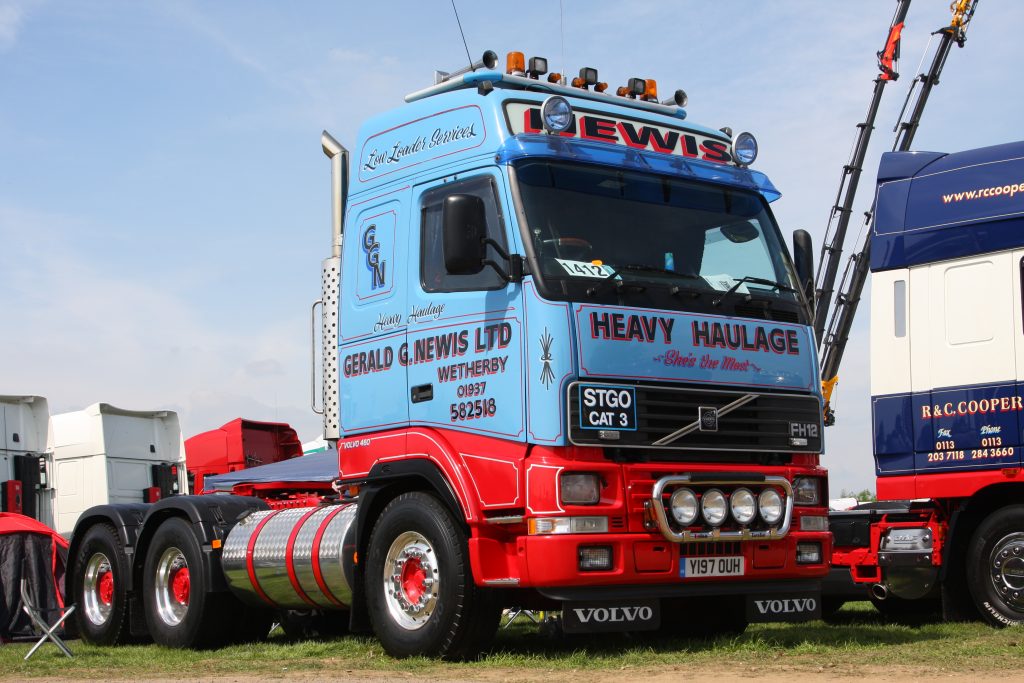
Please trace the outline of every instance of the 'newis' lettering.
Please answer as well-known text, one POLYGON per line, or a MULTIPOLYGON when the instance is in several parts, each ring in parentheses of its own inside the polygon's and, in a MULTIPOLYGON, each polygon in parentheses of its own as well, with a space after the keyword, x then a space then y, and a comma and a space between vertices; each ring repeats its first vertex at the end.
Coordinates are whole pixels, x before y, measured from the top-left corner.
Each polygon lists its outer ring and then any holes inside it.
POLYGON ((604 312, 600 313, 595 312, 590 314, 591 337, 595 339, 606 339, 618 341, 637 341, 647 343, 653 343, 659 340, 666 344, 670 344, 672 339, 672 330, 675 320, 658 316, 647 316, 634 314, 608 313, 604 312))
POLYGON ((728 323, 701 321, 694 321, 692 325, 693 347, 703 346, 710 348, 727 348, 733 350, 768 352, 794 355, 799 354, 799 339, 796 330, 775 328, 767 329, 758 325, 752 330, 742 323, 728 323))

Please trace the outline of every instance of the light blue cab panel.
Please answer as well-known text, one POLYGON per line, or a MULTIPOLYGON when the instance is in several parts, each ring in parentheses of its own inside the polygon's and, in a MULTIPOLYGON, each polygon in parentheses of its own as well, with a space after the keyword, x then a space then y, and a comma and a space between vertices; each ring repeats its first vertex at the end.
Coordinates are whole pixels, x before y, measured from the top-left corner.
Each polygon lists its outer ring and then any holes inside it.
POLYGON ((405 311, 407 304, 405 277, 408 247, 406 238, 410 216, 408 208, 409 189, 404 189, 373 200, 350 205, 343 250, 343 273, 340 308, 340 422, 344 434, 402 426, 408 422, 408 403, 406 371, 399 361, 398 352, 405 339, 405 311))

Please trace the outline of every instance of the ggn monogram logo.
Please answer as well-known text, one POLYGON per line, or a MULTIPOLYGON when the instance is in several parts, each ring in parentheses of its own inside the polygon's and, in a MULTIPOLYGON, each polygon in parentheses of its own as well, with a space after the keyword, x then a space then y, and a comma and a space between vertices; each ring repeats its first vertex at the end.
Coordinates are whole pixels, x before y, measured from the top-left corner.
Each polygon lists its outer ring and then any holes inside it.
POLYGON ((372 276, 371 285, 371 289, 377 289, 385 286, 386 276, 386 260, 380 260, 380 245, 376 238, 376 225, 370 225, 364 232, 362 243, 364 252, 366 253, 366 264, 372 276))

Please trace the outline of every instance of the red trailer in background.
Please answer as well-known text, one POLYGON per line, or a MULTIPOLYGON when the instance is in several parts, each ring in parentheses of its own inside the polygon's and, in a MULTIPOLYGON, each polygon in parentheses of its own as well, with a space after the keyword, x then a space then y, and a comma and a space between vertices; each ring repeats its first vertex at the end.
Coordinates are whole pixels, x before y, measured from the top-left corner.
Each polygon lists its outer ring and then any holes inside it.
POLYGON ((301 442, 295 430, 288 423, 264 422, 237 418, 216 429, 195 435, 185 441, 186 459, 190 490, 196 493, 204 492, 204 480, 207 475, 221 474, 263 465, 285 461, 303 454, 301 442))

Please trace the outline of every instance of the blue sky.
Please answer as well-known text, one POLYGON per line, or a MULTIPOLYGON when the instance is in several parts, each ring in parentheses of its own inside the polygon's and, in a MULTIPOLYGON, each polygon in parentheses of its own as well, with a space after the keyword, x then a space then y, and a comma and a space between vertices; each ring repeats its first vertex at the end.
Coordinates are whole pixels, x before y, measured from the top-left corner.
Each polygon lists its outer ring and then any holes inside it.
MULTIPOLYGON (((324 127, 351 148, 364 117, 400 105, 404 95, 430 83, 434 69, 450 70, 466 62, 450 2, 169 2, 0 0, 0 392, 46 395, 55 414, 101 401, 132 409, 172 408, 180 413, 186 437, 237 417, 290 421, 307 441, 319 433, 319 419, 309 411, 308 307, 319 295, 319 262, 329 251, 329 166, 318 145, 324 127)), ((691 120, 755 132, 762 148, 757 164, 784 193, 773 208, 785 232, 806 227, 820 244, 841 172, 868 104, 879 51, 896 5, 893 0, 754 2, 744 0, 620 2, 565 0, 564 50, 556 2, 472 3, 457 0, 470 51, 517 49, 546 56, 567 72, 594 65, 614 87, 632 76, 654 77, 666 94, 679 86, 689 92, 691 120)), ((917 136, 915 149, 951 151, 1019 139, 1019 28, 1024 25, 1024 4, 1007 0, 984 0, 963 49, 954 49, 917 136)), ((854 331, 837 395, 839 424, 826 433, 833 489, 872 487, 866 312, 854 331)), ((932 31, 949 22, 948 0, 918 0, 911 8, 904 37, 900 81, 888 88, 856 210, 867 209, 878 154, 892 145, 891 127, 932 31)))

